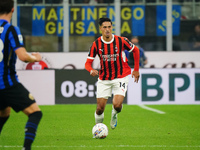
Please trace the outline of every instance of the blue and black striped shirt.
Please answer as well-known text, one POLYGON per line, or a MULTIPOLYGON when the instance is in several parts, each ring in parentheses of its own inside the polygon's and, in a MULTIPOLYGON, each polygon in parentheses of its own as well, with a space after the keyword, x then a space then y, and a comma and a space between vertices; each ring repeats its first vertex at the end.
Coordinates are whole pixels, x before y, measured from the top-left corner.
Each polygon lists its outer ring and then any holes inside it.
POLYGON ((15 27, 13 26, 5 20, 1 19, 0 20, 0 90, 8 88, 14 85, 19 82, 18 78, 16 74, 15 63, 16 65, 17 56, 15 52, 15 50, 16 50, 21 47, 24 47, 23 38, 20 31, 18 27, 15 27))

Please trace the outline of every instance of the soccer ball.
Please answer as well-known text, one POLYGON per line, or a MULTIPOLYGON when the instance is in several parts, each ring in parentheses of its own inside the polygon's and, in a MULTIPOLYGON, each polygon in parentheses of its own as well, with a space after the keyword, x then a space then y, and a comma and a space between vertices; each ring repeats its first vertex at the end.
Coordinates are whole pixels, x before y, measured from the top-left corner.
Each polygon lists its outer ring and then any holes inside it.
POLYGON ((93 138, 99 139, 103 139, 107 137, 108 133, 108 129, 106 125, 102 123, 97 123, 93 128, 92 130, 93 138))

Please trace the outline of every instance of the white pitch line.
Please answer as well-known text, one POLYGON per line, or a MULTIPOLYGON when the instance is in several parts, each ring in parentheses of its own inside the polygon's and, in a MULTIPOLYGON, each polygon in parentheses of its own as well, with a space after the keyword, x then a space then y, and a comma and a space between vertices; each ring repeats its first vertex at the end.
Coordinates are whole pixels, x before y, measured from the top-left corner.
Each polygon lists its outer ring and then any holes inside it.
MULTIPOLYGON (((136 148, 145 148, 143 147, 149 148, 147 147, 151 148, 153 147, 157 148, 155 147, 160 148, 198 148, 196 147, 200 148, 200 145, 192 145, 194 146, 190 145, 102 145, 92 146, 82 145, 66 146, 55 146, 51 145, 53 146, 33 146, 31 147, 42 148, 114 148, 118 147, 125 148, 131 148, 129 147, 136 148)), ((21 146, 17 146, 19 145, 13 146, 15 145, 11 146, 4 146, 0 145, 0 149, 1 147, 6 148, 10 148, 23 147, 21 146)))
POLYGON ((161 114, 165 114, 165 112, 155 109, 148 107, 144 105, 137 105, 140 107, 147 110, 155 112, 161 114))

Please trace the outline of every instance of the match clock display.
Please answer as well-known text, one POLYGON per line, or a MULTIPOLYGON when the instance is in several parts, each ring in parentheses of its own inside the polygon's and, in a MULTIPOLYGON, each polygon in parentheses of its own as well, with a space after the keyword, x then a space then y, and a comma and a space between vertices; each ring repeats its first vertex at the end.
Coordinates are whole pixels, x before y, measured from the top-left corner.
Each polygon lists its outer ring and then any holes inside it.
POLYGON ((55 88, 56 94, 56 104, 64 104, 89 103, 96 103, 96 85, 98 77, 94 77, 90 76, 89 72, 85 70, 56 70, 55 73, 55 84, 56 90, 55 88))

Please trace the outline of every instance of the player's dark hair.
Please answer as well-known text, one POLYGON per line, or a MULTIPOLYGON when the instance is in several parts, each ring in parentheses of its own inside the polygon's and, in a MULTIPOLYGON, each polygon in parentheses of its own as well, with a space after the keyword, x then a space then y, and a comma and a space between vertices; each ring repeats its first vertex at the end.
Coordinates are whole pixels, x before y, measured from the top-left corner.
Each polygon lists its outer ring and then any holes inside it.
POLYGON ((112 26, 112 22, 110 18, 100 18, 99 21, 99 25, 101 26, 103 22, 110 22, 112 26))
POLYGON ((6 14, 10 13, 12 9, 14 6, 14 1, 12 0, 0 0, 0 14, 6 14))

